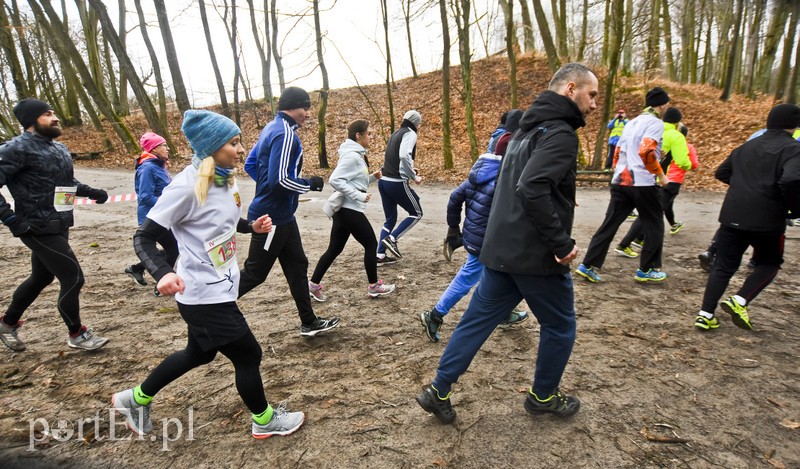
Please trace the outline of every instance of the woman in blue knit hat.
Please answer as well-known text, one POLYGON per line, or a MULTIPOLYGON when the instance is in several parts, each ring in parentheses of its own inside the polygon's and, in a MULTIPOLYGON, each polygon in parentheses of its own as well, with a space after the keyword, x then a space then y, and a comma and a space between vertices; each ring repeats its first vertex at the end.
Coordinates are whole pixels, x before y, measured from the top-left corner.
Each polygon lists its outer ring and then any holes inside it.
POLYGON ((250 223, 241 217, 241 200, 234 170, 244 153, 238 126, 228 118, 209 111, 190 110, 185 113, 182 130, 195 152, 191 165, 184 169, 163 192, 134 237, 134 246, 137 254, 156 281, 158 291, 164 295, 175 295, 179 312, 188 326, 188 343, 185 349, 175 352, 159 364, 140 385, 112 395, 112 406, 118 412, 126 416, 128 427, 140 436, 151 431, 150 407, 153 396, 168 384, 194 368, 212 361, 219 351, 234 365, 236 387, 244 403, 252 413, 252 436, 258 438, 290 434, 299 428, 304 420, 303 412, 287 412, 282 406, 275 409, 267 402, 259 369, 262 351, 237 305, 239 273, 236 257, 236 233, 266 233, 272 229, 272 220, 267 214, 250 223), (167 230, 171 230, 179 243, 180 257, 175 272, 155 243, 167 230))

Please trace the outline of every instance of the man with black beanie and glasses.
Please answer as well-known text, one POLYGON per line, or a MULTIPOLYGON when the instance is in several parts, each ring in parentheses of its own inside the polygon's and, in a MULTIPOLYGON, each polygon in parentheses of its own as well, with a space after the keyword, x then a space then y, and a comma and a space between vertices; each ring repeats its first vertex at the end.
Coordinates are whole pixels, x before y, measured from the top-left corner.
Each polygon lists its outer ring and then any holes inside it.
POLYGON ((48 103, 28 97, 18 102, 12 110, 24 130, 21 134, 0 147, 0 187, 7 186, 14 200, 14 210, 0 194, 0 220, 31 252, 32 273, 16 290, 7 309, 0 321, 0 340, 15 353, 26 349, 26 345, 18 336, 18 330, 23 324, 21 317, 42 291, 57 277, 60 284, 57 306, 58 311, 68 328, 67 346, 84 350, 95 350, 107 344, 108 339, 97 336, 80 322, 79 293, 84 281, 84 276, 75 254, 69 244, 69 228, 74 225, 73 216, 74 200, 76 196, 90 198, 101 204, 107 201, 108 195, 104 190, 92 188, 75 180, 71 155, 66 146, 54 140, 61 135, 60 121, 48 103))

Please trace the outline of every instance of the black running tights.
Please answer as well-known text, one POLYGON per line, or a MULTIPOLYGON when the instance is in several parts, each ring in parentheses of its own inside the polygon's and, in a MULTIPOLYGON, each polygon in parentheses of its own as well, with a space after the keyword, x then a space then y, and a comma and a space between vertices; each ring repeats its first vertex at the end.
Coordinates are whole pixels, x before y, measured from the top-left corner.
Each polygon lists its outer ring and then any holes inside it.
POLYGON ((364 248, 364 256, 363 260, 369 283, 372 284, 378 282, 376 253, 377 241, 372 226, 364 213, 346 208, 342 208, 334 214, 329 243, 326 251, 319 260, 311 278, 312 283, 318 284, 321 280, 338 255, 342 252, 351 234, 364 248))

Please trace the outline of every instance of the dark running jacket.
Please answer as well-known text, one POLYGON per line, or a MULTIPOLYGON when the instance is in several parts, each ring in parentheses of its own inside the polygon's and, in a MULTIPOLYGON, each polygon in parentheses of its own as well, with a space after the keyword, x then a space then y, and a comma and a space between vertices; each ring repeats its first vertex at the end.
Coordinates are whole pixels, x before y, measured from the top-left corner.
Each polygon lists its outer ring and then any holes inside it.
POLYGON ((729 157, 716 170, 715 177, 729 186, 720 211, 719 222, 723 225, 736 229, 761 232, 784 232, 786 227, 785 221, 790 210, 796 217, 800 212, 800 142, 792 138, 791 134, 783 130, 769 130, 757 139, 751 140, 733 150, 729 157))
POLYGON ((501 158, 500 156, 487 153, 480 156, 473 166, 467 179, 451 193, 447 208, 447 223, 449 227, 460 226, 462 206, 465 206, 465 215, 462 233, 464 248, 470 253, 476 256, 480 254, 484 239, 486 228, 495 191, 495 183, 500 166, 501 158))
POLYGON ((29 225, 33 235, 53 234, 66 232, 73 224, 73 211, 57 212, 53 206, 55 187, 63 186, 77 186, 76 196, 88 196, 91 187, 81 183, 74 178, 72 158, 66 146, 52 139, 26 131, 0 147, 0 187, 7 186, 14 200, 14 210, 0 193, 0 220, 4 220, 15 213, 17 217, 29 225))
POLYGON ((519 129, 512 138, 502 162, 496 185, 495 194, 480 259, 485 266, 500 271, 515 274, 540 275, 564 274, 569 272, 569 266, 556 263, 555 256, 562 258, 571 252, 576 243, 571 237, 575 202, 578 141, 576 130, 585 125, 583 116, 576 104, 568 98, 548 90, 542 93, 523 115, 519 129))

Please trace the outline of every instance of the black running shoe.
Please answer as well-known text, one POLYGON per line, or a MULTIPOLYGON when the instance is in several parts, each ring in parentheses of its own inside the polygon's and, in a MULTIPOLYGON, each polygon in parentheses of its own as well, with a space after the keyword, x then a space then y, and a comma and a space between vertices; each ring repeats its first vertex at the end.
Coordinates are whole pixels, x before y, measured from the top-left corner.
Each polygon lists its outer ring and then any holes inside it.
POLYGON ((544 413, 551 413, 565 417, 573 415, 578 412, 581 402, 577 397, 564 394, 556 388, 555 392, 543 400, 530 390, 528 391, 526 399, 524 403, 525 410, 530 414, 534 415, 544 413))
POLYGON ((452 423, 456 417, 456 411, 452 408, 449 396, 444 399, 439 398, 437 391, 429 384, 423 390, 416 398, 417 403, 427 412, 431 413, 441 422, 447 424, 452 423))
POLYGON ((708 251, 706 251, 698 255, 698 261, 699 259, 701 269, 709 273, 713 265, 714 259, 715 256, 708 251))
POLYGON ((301 325, 301 336, 312 337, 319 333, 327 331, 337 326, 340 322, 340 318, 336 317, 327 318, 317 317, 311 325, 301 325))
POLYGON ((144 277, 144 271, 136 270, 133 265, 131 265, 124 269, 124 273, 133 279, 136 284, 143 287, 148 285, 148 283, 144 277))
POLYGON ((395 264, 397 261, 397 259, 393 257, 387 255, 383 258, 377 257, 377 266, 379 267, 381 266, 395 264))
POLYGON ((382 240, 382 243, 386 249, 390 253, 398 258, 402 258, 403 257, 399 250, 398 245, 397 247, 397 242, 390 237, 387 237, 382 240))

